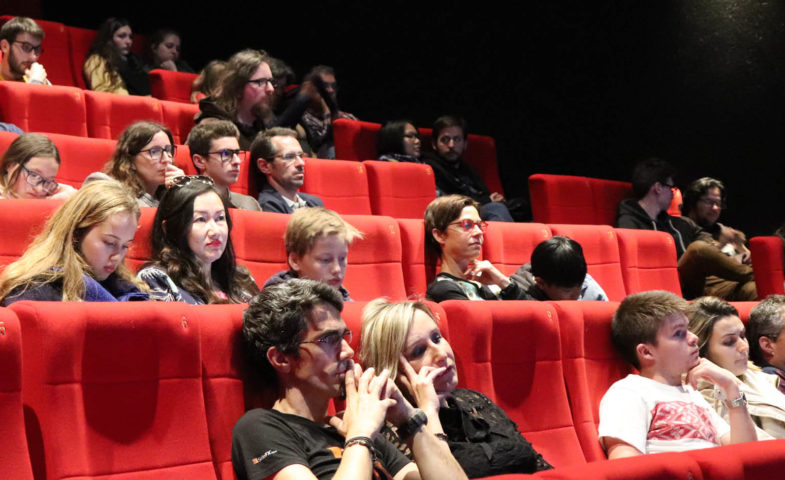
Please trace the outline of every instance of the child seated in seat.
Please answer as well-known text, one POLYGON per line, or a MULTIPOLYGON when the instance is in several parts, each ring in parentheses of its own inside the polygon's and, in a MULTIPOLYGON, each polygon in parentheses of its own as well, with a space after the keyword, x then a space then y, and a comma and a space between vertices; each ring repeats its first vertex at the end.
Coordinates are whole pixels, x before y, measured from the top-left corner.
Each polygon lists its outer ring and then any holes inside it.
POLYGON ((288 264, 290 268, 276 273, 265 282, 264 287, 285 282, 294 278, 301 278, 319 281, 328 284, 340 292, 344 301, 351 301, 349 293, 342 285, 346 270, 349 245, 357 238, 362 238, 362 233, 343 219, 335 212, 322 207, 312 207, 297 209, 291 216, 284 237, 288 264))
POLYGON ((671 293, 662 291, 651 291, 630 295, 621 303, 612 320, 611 335, 614 346, 623 357, 639 370, 640 374, 631 374, 613 384, 605 394, 600 405, 599 439, 609 458, 613 459, 650 453, 681 451, 756 440, 754 425, 746 407, 746 397, 741 393, 732 373, 699 356, 698 337, 689 331, 685 313, 687 302, 671 293), (717 386, 723 394, 729 413, 729 423, 725 422, 695 389, 696 382, 704 380, 717 386))

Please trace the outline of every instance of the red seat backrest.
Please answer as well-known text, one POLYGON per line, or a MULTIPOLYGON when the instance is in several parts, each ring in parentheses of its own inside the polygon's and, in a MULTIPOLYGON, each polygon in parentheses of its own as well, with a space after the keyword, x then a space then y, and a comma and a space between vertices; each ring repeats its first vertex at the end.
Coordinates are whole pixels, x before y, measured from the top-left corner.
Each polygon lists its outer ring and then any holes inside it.
POLYGON ((365 166, 361 163, 339 160, 325 160, 308 158, 306 160, 304 181, 301 191, 318 196, 324 203, 325 207, 341 214, 364 215, 371 215, 371 208, 368 189, 368 182, 365 170, 365 166))
POLYGON ((402 261, 402 266, 407 296, 424 296, 428 285, 436 276, 436 263, 426 251, 424 228, 424 221, 420 219, 397 219, 401 235, 402 261))
POLYGON ((563 372, 558 320, 553 306, 548 302, 494 301, 477 302, 465 301, 447 301, 440 304, 446 312, 452 334, 451 343, 455 354, 459 375, 459 386, 482 392, 503 409, 518 426, 523 435, 546 460, 557 468, 586 463, 573 422, 563 372))
POLYGON ((56 178, 60 182, 79 188, 86 177, 91 173, 102 170, 104 166, 113 155, 117 142, 114 140, 93 138, 59 134, 46 134, 57 145, 61 158, 61 164, 56 178))
POLYGON ((194 125, 194 116, 199 112, 199 108, 197 104, 184 103, 172 101, 161 100, 160 103, 162 110, 162 115, 163 123, 172 133, 175 144, 185 144, 187 138, 190 131, 194 125))
POLYGON ((771 294, 785 294, 785 274, 783 271, 783 240, 775 236, 761 236, 757 237, 752 237, 749 241, 758 299, 762 299, 771 294))
POLYGON ((4 131, 0 131, 0 157, 5 154, 6 151, 10 145, 19 135, 16 133, 4 131))
POLYGON ((22 390, 22 346, 21 329, 18 318, 10 309, 0 307, 0 372, 0 409, 3 413, 3 420, 0 424, 0 462, 3 466, 3 473, 6 478, 25 480, 32 480, 33 474, 29 459, 23 409, 22 390))
POLYGON ((96 30, 80 28, 79 27, 67 26, 68 36, 68 44, 70 52, 71 66, 71 71, 75 82, 75 86, 84 89, 86 88, 83 71, 83 66, 87 56, 90 47, 97 34, 96 30))
POLYGON ((167 477, 212 480, 215 476, 210 449, 202 383, 200 348, 200 310, 181 303, 139 302, 132 304, 121 302, 25 302, 16 302, 11 308, 19 316, 23 338, 23 397, 26 407, 27 431, 32 466, 37 478, 132 479, 167 477))
POLYGON ((422 219, 426 208, 430 202, 436 198, 435 184, 433 172, 430 166, 423 164, 376 161, 363 161, 366 169, 371 208, 374 215, 385 215, 397 218, 405 218, 422 219))
POLYGON ((24 253, 35 236, 42 231, 44 224, 53 213, 57 209, 63 204, 64 200, 40 199, 2 199, 0 203, 0 222, 3 226, 3 233, 0 242, 0 268, 16 261, 24 253))
POLYGON ((566 236, 581 244, 588 268, 588 272, 600 285, 612 301, 620 301, 627 297, 622 274, 618 240, 615 231, 612 227, 603 225, 550 225, 552 234, 566 236))
POLYGON ((343 119, 338 119, 333 122, 333 130, 336 158, 355 161, 370 160, 377 158, 377 137, 378 133, 381 128, 381 124, 376 123, 343 119))
POLYGON ((78 136, 87 136, 88 130, 84 94, 80 88, 60 86, 37 85, 6 81, 0 83, 0 113, 2 121, 14 124, 26 132, 36 131, 40 132, 59 133, 78 136))
POLYGON ((702 469, 704 478, 714 480, 730 480, 742 478, 751 479, 760 479, 777 478, 785 468, 785 439, 751 442, 736 444, 715 448, 694 450, 685 452, 684 455, 694 459, 702 469))
POLYGON ((633 193, 630 183, 585 177, 562 175, 536 174, 529 177, 529 187, 533 218, 537 222, 548 223, 571 224, 615 225, 616 211, 619 202, 633 193))
POLYGON ((396 300, 403 299, 407 296, 402 267, 401 236, 398 224, 392 217, 376 216, 342 215, 344 219, 363 233, 365 238, 355 240, 349 247, 348 260, 344 285, 349 291, 353 299, 366 301, 383 296, 396 300))
POLYGON ((619 244, 622 272, 625 289, 628 294, 651 290, 666 290, 682 296, 678 271, 675 244, 672 236, 665 232, 657 231, 626 229, 615 229, 619 244))
POLYGON ((163 69, 154 69, 149 72, 150 83, 152 96, 161 100, 190 103, 191 88, 195 79, 199 76, 196 73, 176 72, 163 69))
POLYGON ((546 225, 537 223, 523 223, 489 222, 489 227, 485 233, 482 251, 484 259, 488 260, 502 272, 506 275, 511 275, 522 265, 530 262, 531 253, 538 244, 552 237, 551 229, 546 225))
POLYGON ((161 104, 158 100, 148 97, 125 95, 119 95, 111 93, 86 90, 85 95, 86 112, 89 136, 97 138, 118 139, 121 133, 132 123, 143 120, 155 122, 161 124, 163 123, 163 116, 161 104))
MULTIPOLYGON (((74 81, 71 69, 71 59, 70 50, 68 44, 68 35, 67 28, 63 23, 36 19, 35 21, 44 31, 45 35, 41 44, 44 50, 38 60, 46 69, 48 79, 53 85, 70 86, 78 86, 74 81)), ((9 16, 8 20, 14 17, 9 16)))
POLYGON ((231 236, 238 264, 245 265, 261 289, 269 277, 281 270, 288 269, 287 258, 284 243, 284 235, 289 219, 289 215, 276 213, 231 209, 231 215, 233 226, 231 236))
POLYGON ((126 256, 125 263, 128 268, 135 272, 139 270, 143 264, 151 259, 151 247, 152 231, 157 208, 153 207, 140 207, 141 212, 141 216, 139 220, 136 234, 126 256))

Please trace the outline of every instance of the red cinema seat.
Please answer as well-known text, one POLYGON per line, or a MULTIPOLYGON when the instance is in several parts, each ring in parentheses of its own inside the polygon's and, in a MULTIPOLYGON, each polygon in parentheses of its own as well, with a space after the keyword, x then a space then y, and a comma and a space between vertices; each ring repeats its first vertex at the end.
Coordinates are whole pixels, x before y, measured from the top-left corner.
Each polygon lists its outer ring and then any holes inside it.
POLYGON ((63 204, 64 200, 38 199, 5 199, 0 202, 0 222, 3 226, 3 233, 0 242, 0 268, 16 261, 24 253, 35 236, 42 231, 44 224, 53 213, 57 209, 63 204))
MULTIPOLYGON (((70 51, 68 47, 68 36, 67 27, 62 23, 36 19, 34 20, 44 31, 45 36, 42 41, 43 52, 38 60, 46 69, 48 79, 53 85, 72 86, 78 86, 74 83, 70 67, 71 60, 70 51)), ((0 26, 1 26, 16 16, 11 15, 4 15, 0 17, 0 26)))
POLYGON ((0 157, 5 154, 6 151, 10 145, 19 135, 15 133, 11 132, 4 131, 0 131, 0 157))
POLYGON ((11 308, 19 316, 23 338, 23 393, 31 461, 36 478, 49 480, 70 478, 112 480, 138 480, 156 478, 185 478, 211 480, 216 478, 211 455, 202 383, 199 326, 194 309, 182 303, 138 302, 131 304, 123 302, 17 302, 11 308))
POLYGON ((548 302, 501 301, 497 302, 446 301, 440 304, 446 312, 452 335, 450 342, 454 351, 459 375, 459 386, 482 392, 498 405, 518 426, 523 435, 546 460, 557 468, 586 463, 573 422, 562 367, 558 320, 554 307, 548 302))
POLYGON ((257 169, 256 163, 250 161, 250 152, 245 152, 240 167, 240 174, 236 183, 230 186, 231 191, 242 194, 251 196, 255 199, 258 199, 258 192, 259 188, 257 184, 260 183, 260 179, 261 175, 257 169))
POLYGON ((392 217, 375 216, 345 215, 343 218, 363 233, 364 238, 355 240, 349 247, 348 262, 344 284, 354 300, 368 301, 383 295, 397 301, 407 297, 403 274, 401 246, 401 236, 398 224, 392 217))
POLYGON ((428 284, 436 277, 436 259, 426 252, 424 229, 424 221, 413 219, 397 219, 401 235, 402 267, 407 296, 424 297, 428 284))
POLYGON ((238 264, 246 265, 258 286, 262 288, 267 279, 279 271, 288 269, 287 258, 284 243, 284 236, 290 215, 284 214, 232 209, 231 214, 233 224, 231 236, 238 264))
POLYGON ((72 76, 75 82, 75 86, 86 90, 86 84, 84 79, 83 68, 89 49, 97 34, 96 30, 80 28, 79 27, 67 26, 68 38, 68 44, 70 52, 71 67, 72 76))
POLYGON ((0 463, 3 467, 3 473, 5 478, 24 480, 32 480, 33 474, 28 452, 23 410, 22 389, 22 347, 21 328, 17 316, 9 309, 0 307, 0 372, 0 409, 3 413, 3 420, 0 424, 0 463))
POLYGON ((531 253, 538 244, 552 237, 551 229, 546 225, 535 223, 523 223, 489 222, 488 228, 485 233, 483 245, 483 258, 488 260, 504 274, 511 275, 522 265, 530 262, 531 253))
POLYGON ((59 133, 78 136, 87 136, 88 132, 84 93, 81 89, 73 87, 38 85, 27 84, 19 82, 0 82, 0 114, 2 121, 14 124, 26 132, 40 132, 59 133))
POLYGON ((57 134, 47 134, 57 147, 61 157, 61 164, 57 176, 57 181, 77 188, 81 186, 85 178, 91 173, 102 170, 114 153, 117 141, 112 140, 57 134))
POLYGON ((142 265, 151 259, 151 246, 152 232, 154 220, 157 210, 155 207, 140 207, 141 212, 141 216, 138 223, 137 231, 125 259, 125 265, 134 272, 138 271, 142 265))
POLYGON ((564 376, 568 391, 573 420, 585 457, 590 462, 605 459, 605 455, 600 446, 598 438, 599 412, 599 404, 607 389, 616 381, 621 379, 632 372, 632 366, 622 359, 611 343, 610 327, 612 317, 618 307, 617 302, 553 302, 558 315, 564 372, 564 376))
POLYGON ((567 236, 581 244, 588 268, 588 272, 600 285, 612 301, 621 301, 626 296, 626 292, 622 274, 618 240, 615 230, 611 227, 603 225, 549 225, 553 235, 567 236))
POLYGON ((750 238, 749 242, 755 279, 756 287, 759 299, 763 299, 770 294, 785 294, 785 275, 783 272, 783 241, 779 237, 773 236, 760 236, 750 238))
POLYGON ((630 183, 585 177, 561 175, 536 174, 529 177, 529 189, 534 222, 565 224, 615 225, 616 211, 619 202, 632 194, 630 183))
POLYGON ((185 144, 188 134, 194 125, 194 115, 199 112, 199 108, 197 104, 192 104, 161 100, 163 124, 172 132, 175 144, 185 144))
POLYGON ((192 85, 198 74, 182 72, 176 72, 163 69, 154 69, 149 72, 150 83, 152 96, 161 100, 165 100, 177 102, 191 103, 190 97, 192 85))
POLYGON ((618 238, 624 287, 628 294, 651 290, 667 290, 679 296, 682 295, 677 267, 677 259, 674 241, 672 236, 666 232, 628 229, 614 229, 618 238))
POLYGON ((436 198, 435 184, 433 172, 430 166, 424 164, 375 161, 364 161, 363 164, 366 168, 371 207, 373 215, 385 215, 397 218, 405 218, 422 219, 426 208, 430 202, 436 198))
POLYGON ((744 301, 740 302, 728 302, 736 308, 739 314, 739 317, 745 325, 748 323, 749 317, 751 309, 755 307, 760 302, 754 301, 744 301))
POLYGON ((661 480, 668 479, 675 480, 680 479, 699 480, 712 478, 704 475, 698 463, 689 456, 683 453, 662 453, 654 455, 644 455, 608 461, 595 462, 582 466, 543 471, 536 474, 536 478, 568 480, 661 480))
POLYGON ((301 191, 318 196, 324 203, 325 207, 341 214, 360 215, 372 215, 365 167, 362 163, 339 160, 325 160, 308 158, 306 161, 304 182, 301 191))
POLYGON ((338 119, 333 122, 333 130, 336 158, 357 161, 377 159, 377 137, 378 133, 381 128, 381 124, 376 123, 343 119, 338 119))
POLYGON ((111 93, 89 91, 85 92, 85 101, 89 136, 96 138, 117 139, 126 128, 133 123, 144 120, 162 124, 163 120, 162 107, 158 100, 148 97, 125 95, 119 95, 111 93))
POLYGON ((714 480, 749 479, 760 479, 779 478, 785 468, 785 439, 751 442, 707 449, 689 451, 683 453, 696 461, 702 470, 704 478, 714 480))

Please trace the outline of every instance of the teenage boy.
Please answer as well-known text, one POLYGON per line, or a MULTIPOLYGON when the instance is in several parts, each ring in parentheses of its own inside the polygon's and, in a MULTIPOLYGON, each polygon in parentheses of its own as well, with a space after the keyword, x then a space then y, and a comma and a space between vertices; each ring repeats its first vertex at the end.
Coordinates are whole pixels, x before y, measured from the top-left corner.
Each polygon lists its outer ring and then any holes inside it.
POLYGON ((699 356, 698 337, 688 330, 688 321, 684 313, 687 306, 686 301, 669 292, 651 291, 631 295, 622 301, 612 320, 611 333, 613 344, 622 357, 639 370, 640 374, 631 374, 613 384, 605 394, 600 405, 599 439, 609 458, 613 459, 650 453, 681 451, 756 440, 755 428, 746 408, 746 398, 740 391, 732 373, 699 356), (729 411, 729 424, 724 421, 694 388, 698 380, 705 380, 720 388, 729 411))
POLYGON ((265 287, 288 281, 294 278, 310 279, 326 283, 339 291, 344 301, 352 301, 348 292, 342 285, 346 271, 349 245, 357 238, 362 238, 362 233, 343 219, 335 212, 322 207, 297 209, 291 216, 284 237, 289 269, 277 273, 265 282, 265 287))

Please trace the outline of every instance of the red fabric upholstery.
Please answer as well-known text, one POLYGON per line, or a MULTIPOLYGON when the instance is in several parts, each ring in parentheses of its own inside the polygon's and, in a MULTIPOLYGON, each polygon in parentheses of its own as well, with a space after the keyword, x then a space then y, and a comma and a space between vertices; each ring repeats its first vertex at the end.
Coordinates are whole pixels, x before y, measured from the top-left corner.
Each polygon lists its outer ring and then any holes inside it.
POLYGON ((681 207, 683 203, 683 198, 681 190, 675 187, 673 190, 674 195, 670 207, 669 205, 668 214, 672 216, 681 216, 682 214, 681 207))
POLYGON ((163 69, 155 69, 149 72, 150 83, 152 96, 161 100, 165 100, 177 102, 191 103, 190 98, 192 84, 199 74, 182 72, 176 72, 163 69))
POLYGON ((424 297, 427 286, 436 276, 436 265, 434 260, 429 262, 425 259, 430 257, 426 252, 423 220, 407 219, 396 219, 401 233, 402 266, 407 296, 415 295, 424 297))
POLYGON ((159 123, 163 123, 162 107, 158 100, 148 97, 121 95, 103 92, 85 91, 85 101, 89 136, 97 138, 118 139, 121 133, 132 123, 143 120, 159 123))
POLYGON ((490 222, 484 237, 483 248, 483 258, 488 260, 504 274, 511 275, 522 265, 530 262, 531 253, 538 244, 552 236, 550 229, 547 225, 535 223, 522 223, 490 222))
POLYGON ((583 466, 545 471, 537 473, 534 478, 570 480, 647 480, 680 479, 699 480, 712 478, 704 474, 696 461, 684 453, 664 453, 653 455, 645 455, 609 461, 596 462, 583 466))
POLYGON ((553 305, 546 302, 501 301, 495 302, 447 301, 440 304, 445 309, 452 334, 451 343, 455 354, 459 375, 459 385, 482 392, 501 407, 518 426, 521 432, 548 461, 557 468, 585 464, 585 460, 572 419, 563 373, 558 321, 553 305))
POLYGON ((140 207, 141 213, 136 233, 133 241, 127 253, 125 261, 126 266, 135 272, 139 270, 143 264, 151 259, 151 244, 153 223, 157 208, 151 207, 140 207))
POLYGON ((398 218, 405 218, 422 219, 426 208, 430 202, 436 198, 435 183, 432 169, 428 165, 411 163, 382 162, 378 161, 365 161, 370 198, 373 215, 386 215, 398 218))
POLYGON ((174 143, 179 144, 185 144, 188 134, 194 125, 194 116, 199 112, 199 108, 197 104, 184 103, 173 101, 169 101, 161 100, 163 124, 169 128, 174 138, 174 143))
POLYGON ((44 30, 45 35, 41 43, 44 51, 38 60, 46 69, 48 79, 53 85, 70 86, 78 86, 74 81, 71 69, 71 56, 68 41, 68 35, 67 28, 64 24, 57 22, 35 19, 36 23, 44 30))
POLYGON ((19 321, 14 313, 9 309, 0 307, 0 372, 0 409, 3 413, 3 419, 0 423, 0 463, 3 467, 3 476, 11 479, 32 480, 33 475, 28 453, 23 410, 22 391, 22 341, 19 321))
POLYGON ((615 230, 609 226, 599 225, 550 225, 553 235, 560 235, 569 237, 581 244, 588 268, 588 273, 601 285, 611 301, 621 301, 626 295, 622 273, 619 246, 615 230))
POLYGON ((587 460, 591 462, 604 459, 605 455, 599 444, 597 427, 599 423, 599 402, 611 384, 632 372, 632 366, 622 359, 611 344, 610 329, 611 319, 619 304, 615 302, 553 302, 558 316, 565 381, 567 386, 573 419, 580 443, 587 460))
POLYGON ((729 302, 737 309, 740 318, 745 325, 746 325, 749 319, 750 312, 752 308, 756 306, 760 302, 754 301, 746 301, 742 302, 729 302))
POLYGON ((80 28, 79 27, 67 26, 68 36, 68 44, 70 52, 71 68, 72 76, 75 82, 75 86, 84 89, 86 88, 83 71, 83 66, 86 59, 90 47, 97 34, 96 30, 80 28))
POLYGON ((401 235, 397 222, 390 217, 376 216, 343 215, 343 218, 363 233, 365 238, 355 240, 349 247, 348 262, 344 284, 354 300, 366 301, 383 296, 396 300, 404 299, 407 295, 402 270, 401 235))
POLYGON ((0 113, 2 121, 12 123, 27 132, 46 132, 59 133, 78 136, 87 136, 88 131, 87 124, 84 94, 82 90, 74 87, 37 85, 6 81, 0 83, 0 113))
POLYGON ((333 130, 336 158, 344 160, 351 160, 356 161, 377 159, 377 136, 382 124, 376 123, 343 119, 338 119, 333 122, 333 130))
POLYGON ((362 163, 338 160, 324 160, 307 158, 306 162, 304 182, 301 191, 317 196, 322 199, 326 207, 341 214, 366 215, 371 215, 371 208, 368 190, 368 181, 366 176, 365 167, 362 163))
POLYGON ((618 202, 631 195, 631 184, 623 182, 575 176, 540 174, 529 176, 529 189, 534 222, 568 224, 615 225, 616 211, 618 202))
POLYGON ((758 237, 753 237, 749 240, 758 298, 762 299, 771 294, 785 294, 785 275, 783 272, 783 242, 779 237, 773 236, 762 236, 758 237))
POLYGON ((23 357, 23 396, 26 407, 27 434, 34 474, 41 479, 62 479, 66 478, 131 480, 163 477, 205 479, 215 479, 210 447, 202 386, 200 350, 200 311, 183 304, 150 302, 112 303, 17 302, 11 308, 19 317, 24 340, 23 357))
POLYGON ((715 480, 727 480, 743 478, 748 479, 760 479, 779 478, 785 470, 785 440, 777 440, 752 442, 708 449, 685 452, 685 455, 690 457, 698 463, 702 469, 704 478, 715 480))
POLYGON ((56 209, 62 206, 63 200, 40 199, 7 199, 0 201, 0 222, 3 226, 2 240, 0 242, 0 267, 4 267, 18 259, 27 249, 32 240, 42 229, 46 221, 56 209))
POLYGON ((258 199, 258 193, 259 187, 257 186, 258 180, 261 175, 258 171, 256 163, 250 161, 250 153, 245 151, 245 157, 240 166, 240 174, 236 183, 230 186, 231 191, 242 194, 251 196, 255 199, 258 199))
POLYGON ((651 290, 668 290, 681 297, 680 282, 677 267, 677 259, 674 241, 672 236, 666 232, 628 229, 614 229, 618 238, 623 279, 625 289, 628 294, 651 290))
POLYGON ((101 171, 114 152, 117 142, 112 140, 57 134, 46 134, 56 145, 61 155, 61 164, 56 178, 60 182, 79 188, 86 177, 92 172, 101 171))
MULTIPOLYGON (((284 235, 289 219, 289 215, 283 214, 232 209, 231 214, 233 222, 233 228, 231 236, 238 264, 246 265, 260 288, 261 288, 269 277, 277 272, 288 268, 287 259, 284 244, 284 235)), ((352 252, 350 248, 350 262, 352 252)))
POLYGON ((0 131, 0 157, 5 154, 6 151, 10 145, 19 135, 12 132, 0 131))

